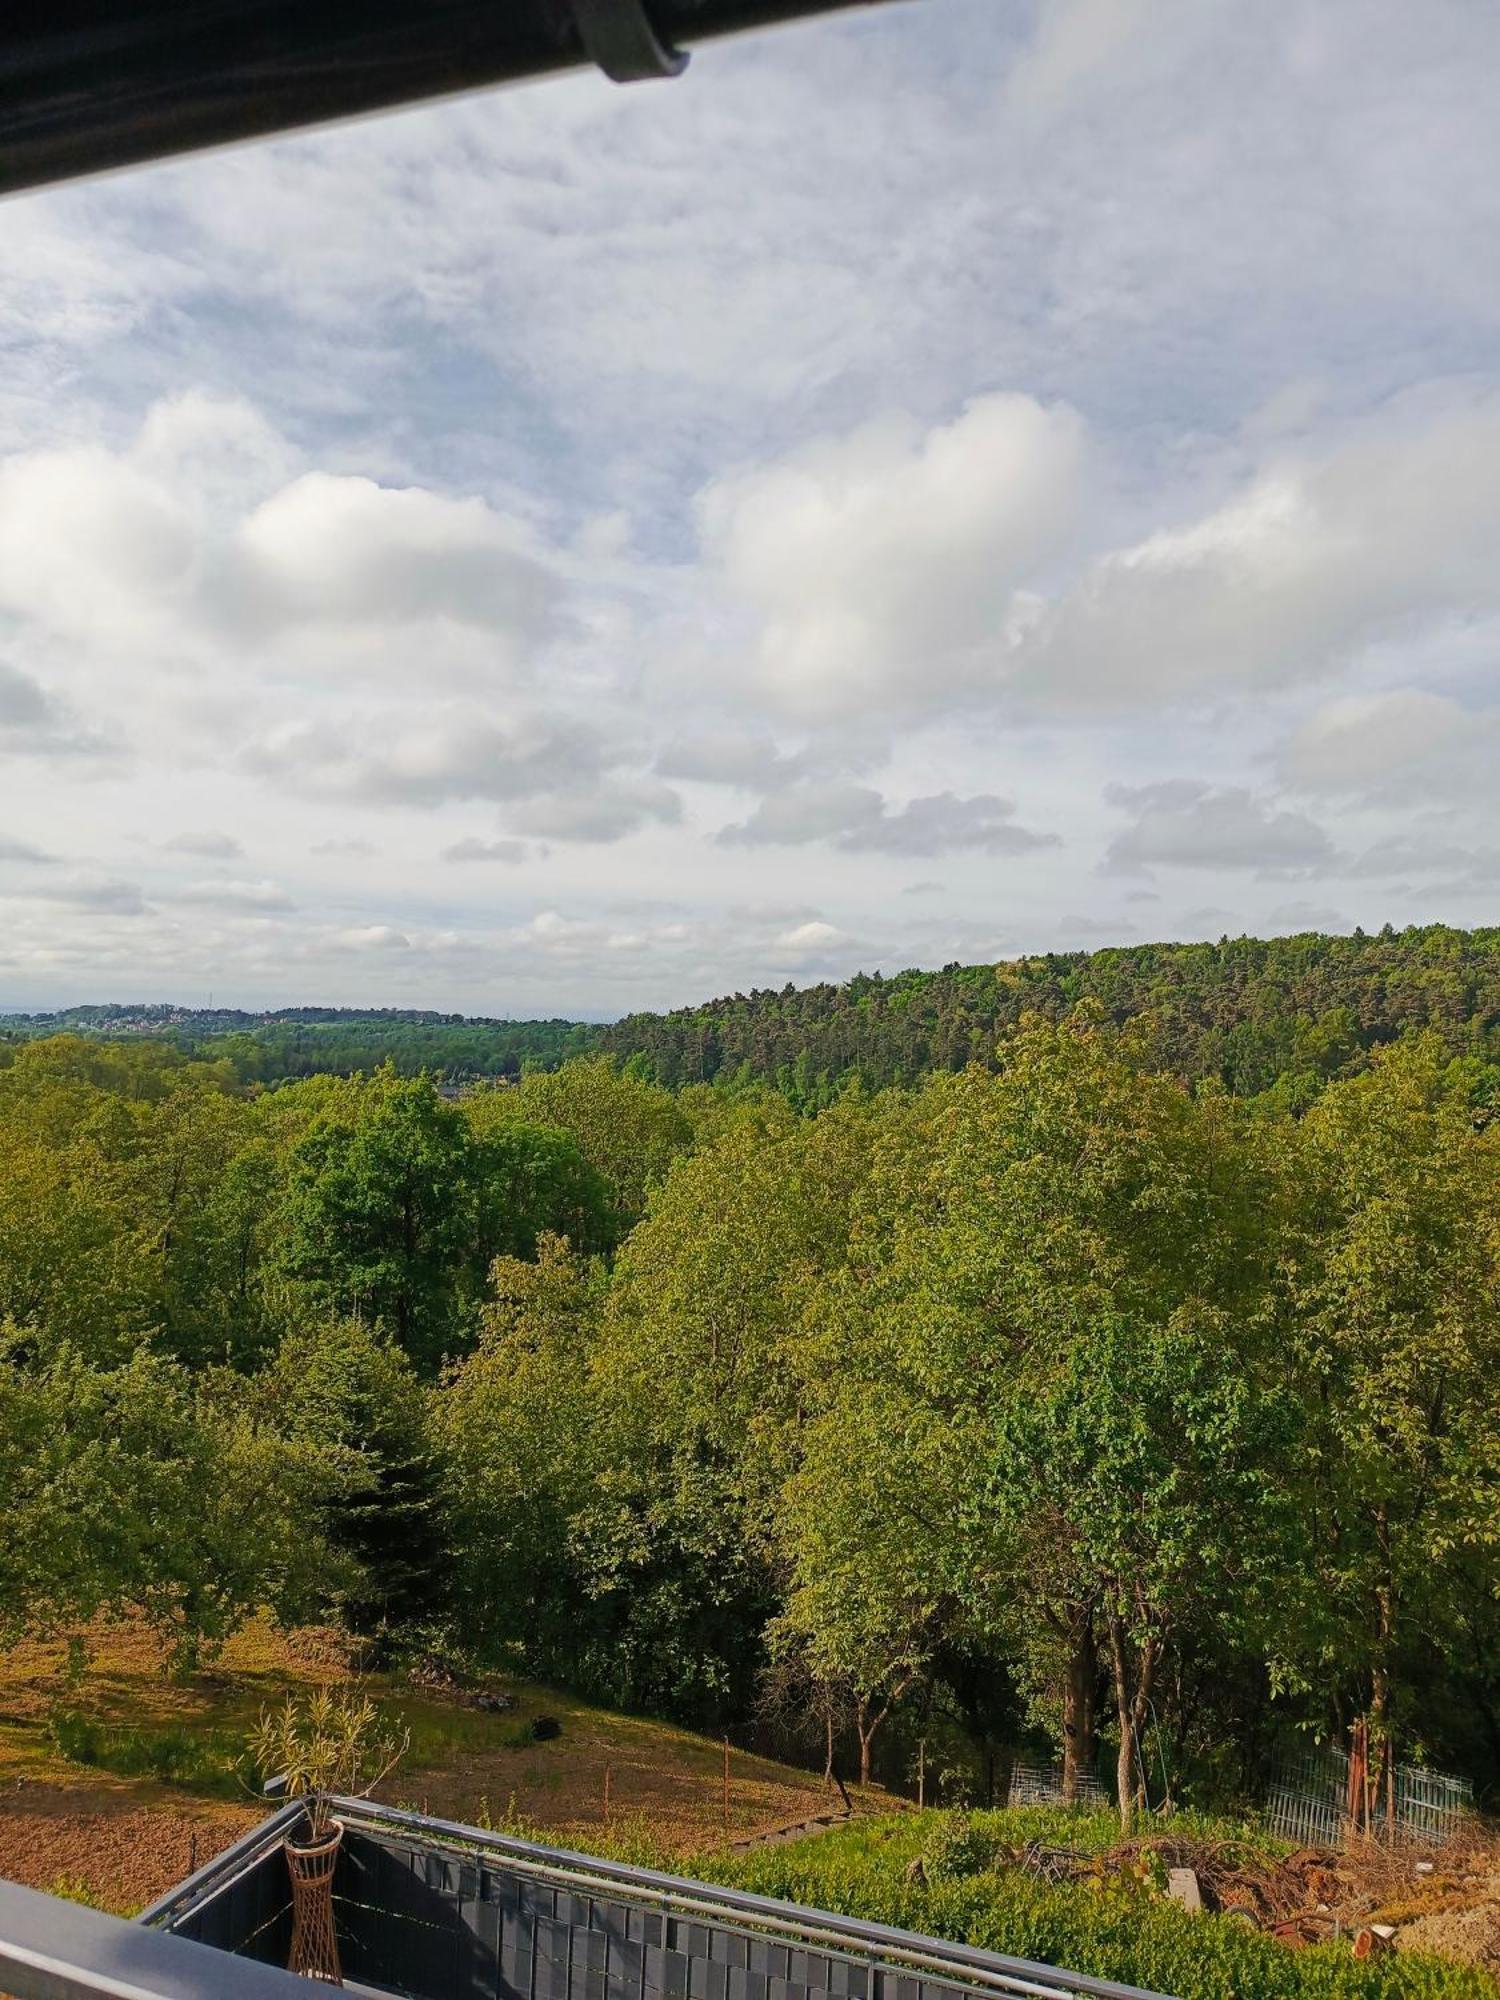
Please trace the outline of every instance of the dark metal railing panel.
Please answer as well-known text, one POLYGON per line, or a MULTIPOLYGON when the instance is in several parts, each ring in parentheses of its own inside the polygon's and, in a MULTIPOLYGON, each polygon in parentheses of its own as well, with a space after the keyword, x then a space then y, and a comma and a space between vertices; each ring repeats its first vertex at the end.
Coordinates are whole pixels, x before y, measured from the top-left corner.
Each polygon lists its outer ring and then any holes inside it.
POLYGON ((0 1991, 22 2000, 307 2000, 307 1984, 284 1970, 243 1958, 8 1882, 0 1881, 0 1991))
MULTIPOLYGON (((329 1801, 347 1828, 334 1888, 341 1950, 349 1980, 420 2000, 993 2000, 996 1995, 1043 2000, 1166 2000, 1137 1988, 896 1929, 355 1800, 329 1801)), ((287 1879, 279 1844, 300 1810, 291 1806, 256 1830, 147 1912, 147 1920, 225 1949, 285 1955, 285 1932, 264 1926, 267 1909, 286 1909, 287 1879)))
MULTIPOLYGON (((360 1834, 383 1846, 405 1846, 415 1867, 422 1851, 462 1849, 482 1857, 490 1868, 534 1884, 540 1892, 585 1899, 590 1907, 653 1908, 667 1918, 661 1946, 648 1946, 643 2000, 701 2000, 686 1987, 687 1969, 700 1956, 686 1948, 692 1926, 694 1943, 714 1932, 741 1933, 751 1945, 740 1992, 732 1979, 724 2000, 789 2000, 789 1978, 753 1948, 814 1949, 824 1962, 829 1956, 864 1964, 871 1980, 867 2000, 946 2000, 955 1993, 1029 1994, 1098 2000, 1170 2000, 1142 1989, 861 1920, 581 1854, 359 1800, 330 1801, 350 1831, 350 1851, 358 1851, 360 1834)), ((546 1990, 537 1984, 535 1926, 566 1919, 557 1905, 546 1916, 532 1915, 532 1988, 501 1992, 501 2000, 573 2000, 565 1984, 557 1991, 554 1963, 545 1965, 546 1990)), ((415 1921, 442 1923, 431 1903, 415 1921)), ((588 2000, 603 2000, 603 1985, 588 2000)), ((707 1947, 701 1959, 715 1962, 707 1947)))

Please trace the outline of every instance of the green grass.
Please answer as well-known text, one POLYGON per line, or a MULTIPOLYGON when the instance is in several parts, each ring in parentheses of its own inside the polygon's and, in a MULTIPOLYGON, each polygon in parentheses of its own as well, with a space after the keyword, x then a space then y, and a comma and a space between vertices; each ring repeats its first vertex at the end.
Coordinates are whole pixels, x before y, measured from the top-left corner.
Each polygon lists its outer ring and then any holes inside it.
MULTIPOLYGON (((1414 1952, 1358 1963, 1346 1941, 1296 1951, 1233 1920, 1185 1911, 1146 1882, 1088 1881, 1056 1885, 991 1864, 997 1848, 1038 1840, 1087 1854, 1105 1851, 1120 1838, 1112 1815, 1029 1810, 976 1814, 965 1820, 931 1813, 857 1824, 822 1836, 737 1857, 700 1856, 693 1872, 757 1892, 1139 1986, 1183 2000, 1500 2000, 1500 1985, 1485 1972, 1414 1952), (927 1881, 910 1881, 906 1870, 923 1855, 927 1881)), ((1185 1814, 1169 1823, 1173 1837, 1238 1840, 1266 1855, 1287 1851, 1243 1824, 1185 1814)))
POLYGON ((125 1777, 147 1777, 206 1796, 243 1798, 250 1795, 250 1773, 242 1734, 191 1726, 129 1727, 110 1724, 68 1709, 51 1714, 46 1728, 54 1749, 71 1763, 125 1777))

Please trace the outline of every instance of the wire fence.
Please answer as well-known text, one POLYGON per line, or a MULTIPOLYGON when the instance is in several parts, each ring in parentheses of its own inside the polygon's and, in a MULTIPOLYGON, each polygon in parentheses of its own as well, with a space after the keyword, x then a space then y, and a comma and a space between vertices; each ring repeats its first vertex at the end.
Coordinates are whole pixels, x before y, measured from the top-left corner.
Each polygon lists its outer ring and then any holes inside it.
MULTIPOLYGON (((1301 1845, 1338 1845, 1348 1833, 1349 1755, 1337 1746, 1305 1750, 1282 1759, 1274 1769, 1265 1804, 1265 1820, 1272 1831, 1301 1845)), ((1474 1809, 1472 1785, 1465 1779, 1408 1764, 1397 1764, 1394 1775, 1394 1812, 1388 1815, 1384 1796, 1374 1800, 1370 1828, 1375 1834, 1411 1842, 1440 1844, 1452 1838, 1469 1821, 1474 1809)))
MULTIPOLYGON (((1060 1804, 1063 1798, 1062 1768, 1060 1763, 1046 1763, 1017 1760, 1012 1764, 1006 1802, 1010 1807, 1060 1804)), ((1090 1805, 1110 1805, 1111 1796, 1099 1779, 1089 1772, 1080 1772, 1077 1777, 1076 1803, 1090 1805)))

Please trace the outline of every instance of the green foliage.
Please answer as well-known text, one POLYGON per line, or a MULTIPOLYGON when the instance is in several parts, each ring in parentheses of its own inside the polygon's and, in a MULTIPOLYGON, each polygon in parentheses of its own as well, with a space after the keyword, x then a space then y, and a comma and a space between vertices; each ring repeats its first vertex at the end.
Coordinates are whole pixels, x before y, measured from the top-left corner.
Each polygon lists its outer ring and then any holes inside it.
POLYGON ((329 1593, 352 1631, 371 1639, 373 1661, 384 1665, 400 1639, 436 1622, 448 1607, 451 1561, 440 1515, 440 1468, 428 1436, 428 1401, 404 1352, 391 1338, 359 1322, 342 1320, 286 1335, 256 1387, 285 1435, 326 1453, 344 1468, 344 1488, 324 1513, 328 1542, 346 1559, 341 1582, 329 1579, 329 1593))
POLYGON ((398 1766, 410 1747, 410 1733, 401 1722, 383 1716, 368 1691, 357 1685, 339 1688, 323 1687, 301 1695, 289 1694, 278 1707, 263 1709, 248 1746, 251 1761, 263 1779, 281 1778, 288 1797, 307 1800, 313 1839, 325 1838, 331 1827, 324 1794, 365 1797, 398 1766))
MULTIPOLYGON (((547 1069, 455 1099, 402 1067, 253 1086, 234 1041, 212 1062, 161 1039, 111 1043, 86 1032, 0 1045, 0 1632, 66 1631, 101 1608, 145 1614, 188 1664, 253 1609, 340 1615, 384 1652, 447 1651, 697 1722, 742 1726, 757 1705, 780 1740, 904 1780, 923 1750, 928 1786, 980 1799, 1018 1730, 1076 1783, 1112 1758, 1121 1806, 1256 1796, 1278 1742, 1339 1735, 1361 1713, 1395 1749, 1500 1786, 1500 1158, 1495 933, 1428 931, 1057 957, 750 998, 605 1031, 608 1055, 554 1037, 547 1069)), ((354 1027, 333 1018, 251 1025, 314 1043, 354 1027)), ((456 1034, 465 1024, 387 1016, 370 1033, 456 1034)))
POLYGON ((242 1744, 225 1732, 183 1727, 144 1729, 110 1725, 75 1710, 56 1710, 48 1719, 48 1736, 57 1752, 72 1762, 127 1777, 149 1777, 202 1794, 242 1798, 245 1790, 245 1760, 242 1744))
POLYGON ((661 1015, 633 1014, 599 1032, 600 1046, 620 1059, 638 1059, 664 1084, 773 1082, 802 1110, 824 1108, 853 1076, 867 1089, 914 1085, 929 1073, 995 1063, 997 1043, 1028 1014, 1061 1022, 1082 1002, 1096 1004, 1116 1026, 1139 1021, 1147 1066, 1192 1082, 1211 1080, 1245 1098, 1275 1089, 1285 1109, 1300 1108, 1333 1076, 1361 1064, 1371 1050, 1417 1027, 1436 1030, 1448 1055, 1500 1067, 1500 930, 1462 931, 1435 925, 1338 938, 1311 933, 1280 939, 1226 938, 1215 944, 1158 944, 1043 955, 994 964, 857 976, 843 985, 756 991, 661 1015))
POLYGON ((950 1831, 923 1821, 879 1822, 760 1852, 735 1861, 713 1856, 697 1864, 702 1873, 750 1890, 1192 2000, 1456 2000, 1495 2000, 1500 1988, 1486 1972, 1404 1952, 1360 1964, 1345 1941, 1296 1951, 1231 1919, 1187 1912, 1143 1884, 1050 1884, 1014 1869, 974 1866, 985 1843, 995 1852, 1039 1839, 1095 1851, 1116 1831, 1106 1817, 982 1813, 950 1831), (908 1864, 927 1847, 954 1855, 959 1865, 941 1866, 924 1881, 908 1879, 908 1864))

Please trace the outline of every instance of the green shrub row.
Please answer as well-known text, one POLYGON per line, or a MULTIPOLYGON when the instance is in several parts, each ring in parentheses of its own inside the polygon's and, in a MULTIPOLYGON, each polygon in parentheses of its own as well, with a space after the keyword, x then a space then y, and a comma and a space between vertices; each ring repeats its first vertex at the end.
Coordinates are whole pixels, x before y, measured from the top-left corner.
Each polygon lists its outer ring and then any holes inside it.
MULTIPOLYGON (((907 1868, 926 1849, 938 1856, 952 1835, 933 1814, 851 1828, 737 1858, 708 1860, 702 1865, 715 1879, 764 1894, 1133 1985, 1180 2000, 1500 2000, 1500 1985, 1485 1972, 1422 1954, 1390 1954, 1360 1963, 1346 1940, 1295 1950, 1234 1920, 1190 1912, 1146 1890, 1081 1883, 1054 1885, 1012 1870, 931 1869, 925 1881, 908 1879, 907 1868)), ((979 1832, 1011 1843, 1072 1833, 1081 1852, 1107 1847, 1102 1825, 1083 1817, 1059 1824, 1056 1814, 975 1815, 979 1832)), ((1224 1827, 1219 1833, 1242 1838, 1243 1829, 1224 1827)))

